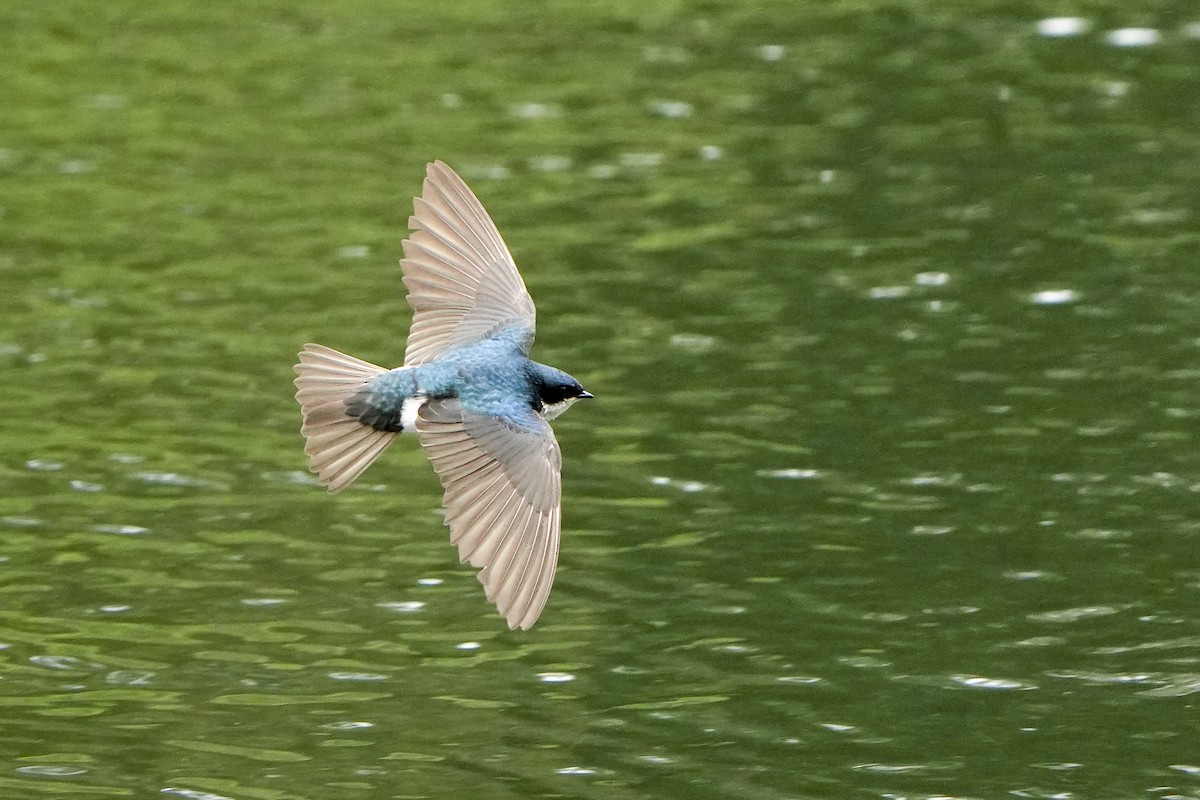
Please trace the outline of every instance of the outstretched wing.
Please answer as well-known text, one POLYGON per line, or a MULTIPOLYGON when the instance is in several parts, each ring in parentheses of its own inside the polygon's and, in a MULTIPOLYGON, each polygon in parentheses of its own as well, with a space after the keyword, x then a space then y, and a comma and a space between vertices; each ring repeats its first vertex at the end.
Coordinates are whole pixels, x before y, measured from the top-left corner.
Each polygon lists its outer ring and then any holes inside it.
POLYGON ((526 350, 532 342, 535 324, 535 307, 504 241, 483 206, 459 176, 441 161, 430 163, 420 197, 414 199, 414 215, 408 220, 412 235, 403 242, 404 257, 401 262, 408 301, 415 311, 403 363, 413 365, 428 362, 450 348, 478 341, 508 328, 520 330, 526 350))
POLYGON ((543 610, 553 582, 559 549, 561 512, 560 449, 548 424, 531 413, 528 426, 500 418, 463 411, 457 399, 430 401, 420 412, 416 426, 422 444, 444 488, 444 505, 452 542, 457 545, 460 559, 483 569, 477 574, 488 598, 495 603, 511 628, 529 629, 543 610))

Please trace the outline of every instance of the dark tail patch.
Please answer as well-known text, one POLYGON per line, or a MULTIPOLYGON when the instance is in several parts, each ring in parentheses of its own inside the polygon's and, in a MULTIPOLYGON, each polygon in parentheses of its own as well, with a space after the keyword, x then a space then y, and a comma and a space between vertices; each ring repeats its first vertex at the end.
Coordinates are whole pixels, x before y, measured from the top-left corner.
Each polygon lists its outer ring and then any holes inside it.
POLYGON ((385 410, 374 404, 372 400, 372 392, 364 388, 347 398, 345 402, 346 413, 363 424, 380 431, 396 433, 402 432, 401 410, 385 410))

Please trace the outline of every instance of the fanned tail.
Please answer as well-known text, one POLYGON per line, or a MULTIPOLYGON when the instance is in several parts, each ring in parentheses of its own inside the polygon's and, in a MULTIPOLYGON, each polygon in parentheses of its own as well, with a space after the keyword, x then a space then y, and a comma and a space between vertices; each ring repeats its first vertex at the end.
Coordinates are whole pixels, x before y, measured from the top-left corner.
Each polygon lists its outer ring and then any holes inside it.
POLYGON ((366 425, 347 413, 346 401, 368 381, 386 371, 380 367, 320 345, 310 343, 305 345, 294 368, 298 376, 294 382, 297 388, 296 398, 301 407, 303 422, 301 431, 306 438, 305 451, 310 459, 310 468, 331 493, 336 493, 350 485, 386 448, 398 434, 366 425))

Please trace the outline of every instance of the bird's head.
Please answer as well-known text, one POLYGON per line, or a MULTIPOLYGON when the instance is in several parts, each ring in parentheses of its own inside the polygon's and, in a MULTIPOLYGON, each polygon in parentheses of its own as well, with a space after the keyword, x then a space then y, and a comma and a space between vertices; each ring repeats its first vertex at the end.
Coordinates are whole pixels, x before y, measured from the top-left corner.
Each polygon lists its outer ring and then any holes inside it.
POLYGON ((546 419, 551 420, 560 415, 578 400, 593 398, 592 394, 586 391, 578 381, 568 374, 559 370, 539 365, 538 375, 534 378, 542 413, 546 419))

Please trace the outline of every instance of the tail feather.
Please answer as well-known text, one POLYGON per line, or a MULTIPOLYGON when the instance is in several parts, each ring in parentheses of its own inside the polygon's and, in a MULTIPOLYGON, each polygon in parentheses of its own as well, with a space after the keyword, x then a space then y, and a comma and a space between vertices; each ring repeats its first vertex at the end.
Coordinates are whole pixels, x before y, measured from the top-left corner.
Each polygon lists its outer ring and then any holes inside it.
POLYGON ((316 344, 305 344, 295 368, 296 398, 300 405, 303 419, 302 432, 306 438, 305 451, 310 459, 310 468, 331 493, 339 492, 353 482, 379 455, 395 437, 396 433, 372 428, 347 413, 346 401, 368 381, 386 370, 380 367, 316 344))

